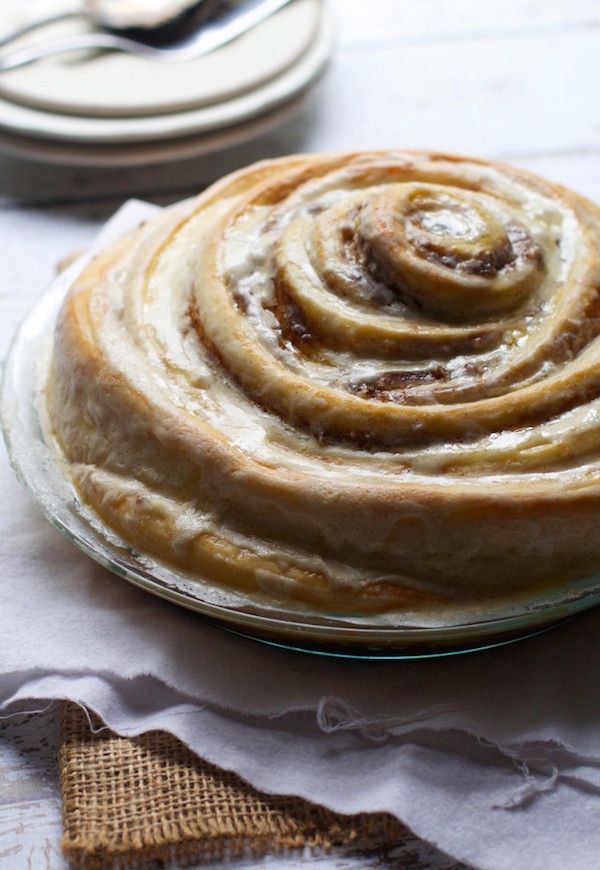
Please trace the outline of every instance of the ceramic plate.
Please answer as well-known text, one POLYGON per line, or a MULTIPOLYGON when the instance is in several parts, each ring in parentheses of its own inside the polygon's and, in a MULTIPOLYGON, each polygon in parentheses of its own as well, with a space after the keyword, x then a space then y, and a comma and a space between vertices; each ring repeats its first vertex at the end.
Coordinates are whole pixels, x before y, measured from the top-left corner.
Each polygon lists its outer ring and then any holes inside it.
MULTIPOLYGON (((225 100, 191 109, 137 117, 95 117, 46 111, 0 98, 0 130, 11 135, 29 139, 51 140, 80 145, 122 145, 126 143, 154 143, 217 132, 226 127, 238 126, 288 103, 307 88, 317 78, 324 67, 330 52, 331 35, 329 24, 324 17, 307 51, 279 75, 251 90, 225 100)), ((188 74, 187 63, 177 66, 180 77, 188 74)))
MULTIPOLYGON (((249 92, 278 77, 303 56, 316 38, 321 25, 321 0, 296 0, 229 44, 199 59, 184 63, 166 64, 116 52, 86 52, 58 55, 0 76, 0 94, 9 101, 53 113, 91 117, 117 117, 146 116, 184 111, 225 101, 249 92)), ((0 34, 27 20, 38 20, 44 15, 38 4, 25 4, 20 0, 2 0, 0 7, 0 34)), ((18 46, 72 36, 91 30, 82 20, 70 19, 24 37, 18 46)), ((54 0, 43 9, 46 14, 64 9, 64 0, 54 0)))
POLYGON ((143 143, 135 145, 96 145, 92 143, 79 145, 66 142, 29 138, 0 131, 0 151, 19 157, 47 164, 92 167, 134 167, 169 162, 197 157, 241 144, 265 134, 287 122, 301 109, 305 102, 306 94, 301 95, 276 109, 247 122, 197 137, 189 137, 152 143, 143 143))

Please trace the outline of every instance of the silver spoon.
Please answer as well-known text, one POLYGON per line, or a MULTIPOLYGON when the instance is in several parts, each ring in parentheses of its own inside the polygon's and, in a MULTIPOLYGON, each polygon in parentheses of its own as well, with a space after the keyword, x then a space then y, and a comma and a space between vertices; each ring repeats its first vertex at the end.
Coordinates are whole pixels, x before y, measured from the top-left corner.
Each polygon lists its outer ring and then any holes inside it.
MULTIPOLYGON (((103 49, 120 51, 159 61, 178 62, 193 60, 211 52, 237 38, 293 0, 248 0, 222 3, 217 16, 203 20, 200 25, 194 18, 192 30, 174 36, 167 31, 169 25, 189 12, 205 4, 208 0, 168 3, 164 0, 164 8, 180 7, 175 17, 162 16, 160 25, 144 26, 139 18, 135 29, 130 22, 122 33, 112 30, 78 34, 54 39, 12 50, 0 57, 0 72, 13 70, 49 56, 74 51, 103 49)), ((111 7, 116 10, 117 0, 88 0, 83 15, 89 17, 93 8, 98 7, 92 19, 95 23, 123 21, 122 16, 110 17, 111 7)), ((46 24, 81 16, 79 12, 67 12, 28 26, 6 37, 1 46, 46 24)))

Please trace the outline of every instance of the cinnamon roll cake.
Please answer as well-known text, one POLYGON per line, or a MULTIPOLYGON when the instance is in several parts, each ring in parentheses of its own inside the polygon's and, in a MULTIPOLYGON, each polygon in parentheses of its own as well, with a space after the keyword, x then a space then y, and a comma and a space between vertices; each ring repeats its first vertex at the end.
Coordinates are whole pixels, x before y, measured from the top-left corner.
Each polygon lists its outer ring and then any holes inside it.
POLYGON ((46 395, 52 430, 80 498, 135 548, 208 583, 298 601, 342 614, 508 598, 591 575, 600 568, 600 208, 554 183, 499 163, 443 154, 390 151, 298 156, 259 163, 225 178, 196 198, 174 205, 103 251, 86 267, 67 296, 59 316, 46 395))

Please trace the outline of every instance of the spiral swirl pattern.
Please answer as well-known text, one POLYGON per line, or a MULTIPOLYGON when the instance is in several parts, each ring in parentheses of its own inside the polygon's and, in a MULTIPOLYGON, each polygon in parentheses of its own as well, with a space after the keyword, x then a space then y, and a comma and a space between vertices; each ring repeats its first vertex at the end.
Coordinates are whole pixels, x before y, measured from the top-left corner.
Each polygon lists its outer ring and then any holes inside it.
POLYGON ((226 178, 195 199, 174 206, 97 257, 75 284, 59 316, 48 396, 53 429, 82 497, 110 524, 138 547, 212 582, 310 601, 346 612, 489 598, 581 576, 600 568, 600 210, 586 199, 527 173, 489 162, 438 154, 383 152, 297 157, 261 163, 226 178))

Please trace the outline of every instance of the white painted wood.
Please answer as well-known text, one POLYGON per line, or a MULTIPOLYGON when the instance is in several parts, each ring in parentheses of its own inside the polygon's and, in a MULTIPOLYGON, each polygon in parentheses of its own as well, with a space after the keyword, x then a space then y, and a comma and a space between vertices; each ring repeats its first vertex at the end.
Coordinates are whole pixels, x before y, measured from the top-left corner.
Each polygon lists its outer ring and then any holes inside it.
POLYGON ((587 29, 600 27, 600 7, 597 0, 505 0, 499 2, 463 0, 378 0, 332 0, 334 10, 339 19, 338 34, 340 44, 346 47, 366 45, 376 42, 394 42, 399 45, 405 42, 452 39, 457 38, 461 40, 491 36, 507 38, 530 32, 559 32, 568 29, 587 29))
POLYGON ((61 870, 67 866, 58 850, 62 831, 57 769, 55 759, 58 742, 58 713, 54 710, 42 716, 27 716, 0 721, 0 868, 8 870, 61 870))
POLYGON ((57 262, 70 251, 87 246, 97 231, 103 216, 98 210, 80 206, 72 209, 22 210, 0 210, 0 238, 2 242, 3 265, 0 280, 0 360, 4 359, 11 338, 18 324, 36 297, 48 284, 54 275, 57 262))
POLYGON ((378 146, 429 147, 486 155, 513 154, 517 155, 599 148, 600 142, 600 30, 586 32, 507 39, 495 38, 437 44, 367 48, 354 52, 339 52, 323 85, 316 111, 317 124, 308 135, 310 145, 325 149, 378 146))

